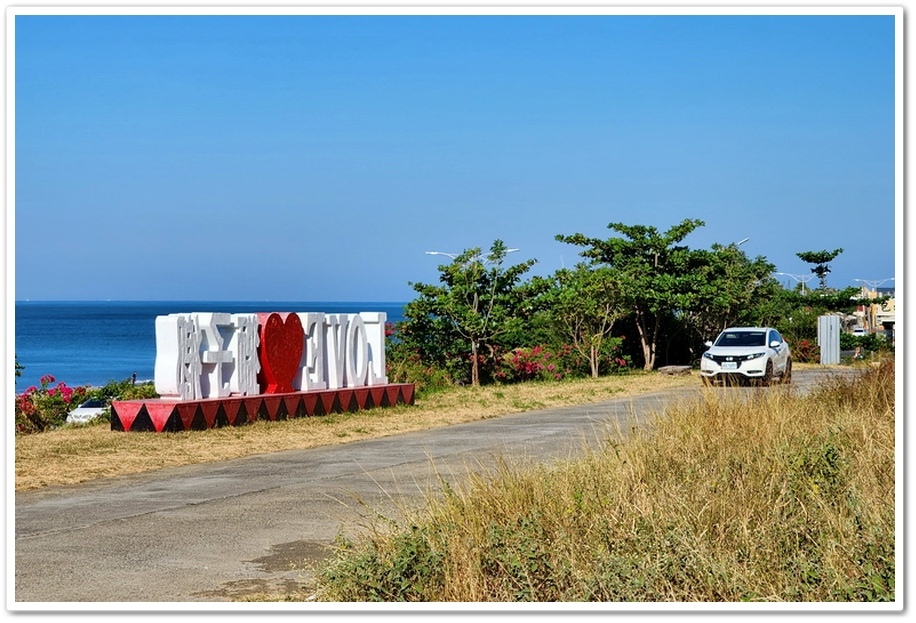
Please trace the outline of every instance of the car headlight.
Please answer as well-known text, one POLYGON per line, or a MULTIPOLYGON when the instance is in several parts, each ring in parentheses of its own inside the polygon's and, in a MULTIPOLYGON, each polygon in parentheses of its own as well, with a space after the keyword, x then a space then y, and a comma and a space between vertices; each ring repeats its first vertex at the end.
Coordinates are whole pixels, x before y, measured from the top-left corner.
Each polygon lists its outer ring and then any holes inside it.
POLYGON ((766 352, 761 352, 759 353, 755 353, 745 356, 745 360, 751 360, 765 356, 766 352))
POLYGON ((714 359, 713 355, 708 352, 704 352, 702 356, 704 357, 702 358, 710 359, 710 360, 714 359))

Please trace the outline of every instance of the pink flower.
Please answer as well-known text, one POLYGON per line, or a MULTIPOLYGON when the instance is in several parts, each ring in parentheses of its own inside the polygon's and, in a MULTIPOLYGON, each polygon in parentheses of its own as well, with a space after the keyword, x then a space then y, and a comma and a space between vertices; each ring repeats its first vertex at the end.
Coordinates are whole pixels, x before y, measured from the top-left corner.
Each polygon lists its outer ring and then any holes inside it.
POLYGON ((25 395, 19 397, 18 401, 18 405, 21 411, 28 415, 34 414, 35 410, 35 406, 29 397, 25 395))
POLYGON ((47 374, 49 375, 45 375, 40 378, 40 383, 43 385, 47 385, 51 383, 55 382, 55 378, 53 375, 47 374))

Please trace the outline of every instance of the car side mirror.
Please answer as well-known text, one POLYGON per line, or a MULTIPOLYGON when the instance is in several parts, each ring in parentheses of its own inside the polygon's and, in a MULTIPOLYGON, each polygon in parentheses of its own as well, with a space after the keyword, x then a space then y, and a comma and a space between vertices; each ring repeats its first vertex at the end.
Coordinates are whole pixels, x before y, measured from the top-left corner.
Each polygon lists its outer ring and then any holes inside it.
POLYGON ((779 347, 781 344, 782 343, 776 340, 774 340, 770 342, 770 347, 775 349, 779 347))
POLYGON ((707 348, 712 347, 713 343, 711 341, 707 341, 704 343, 707 348))

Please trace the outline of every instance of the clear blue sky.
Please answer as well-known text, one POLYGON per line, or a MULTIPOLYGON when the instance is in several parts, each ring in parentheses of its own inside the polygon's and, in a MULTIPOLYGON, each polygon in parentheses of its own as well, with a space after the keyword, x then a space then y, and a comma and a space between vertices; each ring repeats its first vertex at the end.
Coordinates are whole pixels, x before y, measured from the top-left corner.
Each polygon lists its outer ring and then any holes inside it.
POLYGON ((438 259, 424 252, 487 248, 496 237, 521 250, 509 259, 537 258, 536 275, 577 263, 579 248, 554 241, 555 234, 615 235, 606 225, 616 221, 667 228, 689 217, 707 222, 684 242, 696 249, 751 238, 742 248, 751 257, 763 255, 785 273, 808 274, 796 252, 843 247, 827 283, 838 287, 895 276, 895 57, 893 16, 122 16, 16 16, 15 21, 15 299, 131 299, 405 301, 414 298, 409 282, 436 282, 438 259))

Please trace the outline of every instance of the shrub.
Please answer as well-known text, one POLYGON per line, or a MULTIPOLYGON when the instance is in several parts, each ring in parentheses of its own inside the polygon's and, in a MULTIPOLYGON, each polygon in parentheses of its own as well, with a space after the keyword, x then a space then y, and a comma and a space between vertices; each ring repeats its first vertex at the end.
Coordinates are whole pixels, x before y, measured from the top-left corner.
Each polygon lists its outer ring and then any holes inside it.
POLYGON ((432 365, 424 363, 420 355, 414 352, 399 352, 386 358, 386 375, 390 383, 410 383, 415 385, 415 391, 418 396, 426 395, 453 385, 452 380, 447 372, 432 365))
POLYGON ((632 357, 624 351, 625 336, 607 338, 602 345, 601 354, 601 358, 599 362, 599 373, 608 374, 620 374, 629 372, 632 367, 632 357))
MULTIPOLYGON (((131 377, 120 381, 111 380, 102 387, 87 389, 87 397, 101 400, 107 404, 114 400, 135 400, 155 398, 159 397, 153 382, 135 383, 131 377)), ((111 423, 111 411, 110 407, 90 422, 92 423, 111 423)))
POLYGON ((577 374, 575 359, 570 348, 566 345, 554 352, 547 347, 539 345, 529 348, 517 348, 503 356, 494 375, 497 381, 510 383, 537 380, 559 380, 577 374))
MULTIPOLYGON (((17 434, 29 434, 36 433, 64 425, 69 412, 76 408, 85 400, 96 399, 109 403, 113 399, 127 400, 153 398, 158 397, 154 384, 150 382, 137 384, 130 378, 120 381, 110 381, 102 387, 79 386, 71 387, 63 382, 57 382, 53 375, 45 375, 40 380, 40 386, 31 386, 15 399, 15 428, 17 434)), ((106 409, 102 414, 92 420, 96 423, 110 423, 110 409, 106 409)))
POLYGON ((803 339, 790 346, 792 355, 794 361, 804 363, 817 363, 820 359, 820 350, 818 345, 809 339, 803 339))
POLYGON ((40 386, 31 386, 15 399, 15 429, 17 434, 30 434, 40 432, 64 424, 68 413, 87 397, 87 388, 83 387, 71 388, 63 382, 58 382, 52 387, 56 380, 52 375, 43 375, 40 380, 40 386))
POLYGON ((852 350, 858 347, 864 353, 893 352, 893 344, 886 339, 883 334, 875 333, 870 333, 863 335, 856 336, 844 333, 841 336, 841 350, 852 350))
POLYGON ((111 380, 102 387, 88 390, 89 397, 103 400, 109 402, 112 400, 131 400, 140 399, 157 398, 158 395, 155 390, 154 383, 150 382, 136 384, 131 378, 119 381, 111 380))
MULTIPOLYGON (((326 569, 327 579, 338 587, 340 601, 395 602, 421 602, 428 593, 441 590, 444 579, 441 552, 433 546, 428 529, 415 526, 406 532, 394 535, 390 541, 379 535, 385 543, 384 547, 361 550, 352 550, 352 555, 342 559, 337 567, 326 569)), ((349 553, 356 544, 351 540, 339 535, 336 542, 340 551, 349 553)))

